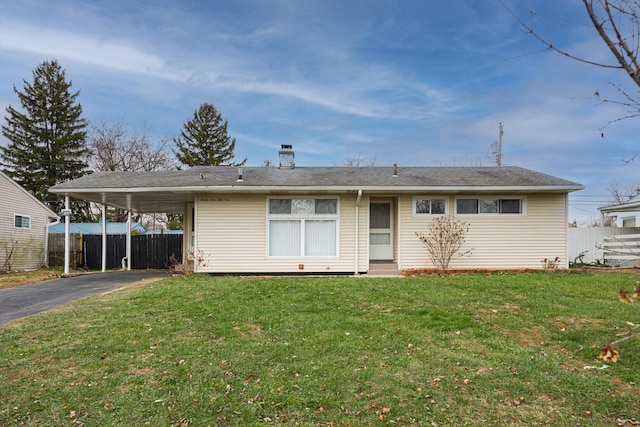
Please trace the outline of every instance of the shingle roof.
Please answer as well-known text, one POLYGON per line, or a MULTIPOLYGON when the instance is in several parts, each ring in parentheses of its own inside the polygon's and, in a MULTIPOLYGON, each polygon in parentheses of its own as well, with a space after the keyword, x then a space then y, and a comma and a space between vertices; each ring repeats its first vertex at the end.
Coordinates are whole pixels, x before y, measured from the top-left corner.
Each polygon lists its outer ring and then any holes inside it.
POLYGON ((274 167, 242 167, 242 180, 238 180, 239 168, 227 166, 195 167, 184 170, 153 172, 108 172, 92 174, 54 186, 49 190, 55 193, 143 212, 159 211, 151 206, 163 205, 169 211, 178 209, 182 202, 193 200, 193 194, 197 192, 212 192, 343 191, 359 190, 386 193, 415 192, 512 191, 523 192, 542 191, 569 192, 583 189, 580 184, 524 168, 508 166, 492 167, 399 167, 394 177, 394 167, 297 167, 293 169, 282 169, 274 167))
POLYGON ((571 191, 583 188, 580 184, 538 172, 518 167, 505 166, 499 167, 411 167, 397 168, 398 176, 393 176, 393 167, 297 167, 293 169, 281 169, 273 167, 242 167, 243 180, 238 182, 238 168, 226 166, 216 167, 194 167, 186 170, 153 172, 106 172, 89 175, 54 186, 53 191, 72 189, 107 188, 132 188, 229 187, 351 187, 355 188, 368 187, 543 187, 555 187, 571 191))

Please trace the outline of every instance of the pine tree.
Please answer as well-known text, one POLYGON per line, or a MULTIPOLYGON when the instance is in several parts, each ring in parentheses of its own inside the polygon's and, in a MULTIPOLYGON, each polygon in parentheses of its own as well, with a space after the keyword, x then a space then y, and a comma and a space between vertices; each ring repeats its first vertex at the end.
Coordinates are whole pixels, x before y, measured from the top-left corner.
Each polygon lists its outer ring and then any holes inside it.
MULTIPOLYGON (((179 137, 174 139, 177 148, 174 152, 178 161, 184 166, 206 166, 233 165, 234 154, 236 139, 228 137, 227 128, 227 123, 212 104, 204 103, 194 113, 193 118, 185 123, 179 137)), ((246 160, 239 164, 245 164, 246 160)))
MULTIPOLYGON (((48 188, 56 184, 85 175, 88 171, 88 160, 90 152, 86 144, 86 132, 87 122, 82 116, 82 106, 76 101, 80 92, 70 93, 72 83, 66 81, 65 72, 56 60, 43 62, 33 70, 33 83, 23 80, 24 87, 23 91, 13 88, 20 101, 23 113, 9 105, 6 109, 6 125, 2 125, 2 133, 10 142, 7 147, 0 147, 0 155, 5 173, 53 210, 58 213, 63 207, 63 197, 48 192, 48 188)), ((74 220, 78 221, 86 219, 88 211, 86 202, 80 202, 73 205, 74 220)))

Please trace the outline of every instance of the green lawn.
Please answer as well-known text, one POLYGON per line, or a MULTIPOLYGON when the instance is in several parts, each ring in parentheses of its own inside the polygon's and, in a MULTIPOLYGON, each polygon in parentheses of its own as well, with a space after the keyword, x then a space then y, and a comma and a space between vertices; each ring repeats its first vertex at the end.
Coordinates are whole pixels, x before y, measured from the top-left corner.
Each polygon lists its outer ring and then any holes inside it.
POLYGON ((195 275, 175 278, 88 299, 0 328, 0 426, 105 426, 109 425, 200 426, 300 425, 305 426, 579 426, 631 426, 640 421, 640 339, 630 339, 614 345, 622 357, 605 369, 587 369, 604 365, 597 357, 608 341, 615 341, 631 328, 626 322, 640 323, 640 301, 625 305, 616 298, 622 282, 630 290, 637 277, 627 273, 583 273, 537 272, 445 277, 371 278, 242 278, 195 275))

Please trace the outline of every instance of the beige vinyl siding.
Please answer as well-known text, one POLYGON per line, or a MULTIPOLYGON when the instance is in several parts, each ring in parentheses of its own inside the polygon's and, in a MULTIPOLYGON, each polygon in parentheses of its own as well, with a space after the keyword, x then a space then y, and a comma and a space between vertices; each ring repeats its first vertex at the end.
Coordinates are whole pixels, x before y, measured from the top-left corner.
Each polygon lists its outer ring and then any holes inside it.
MULTIPOLYGON (((230 194, 219 195, 213 194, 200 194, 196 196, 196 251, 204 257, 204 262, 196 267, 196 271, 214 273, 346 273, 355 271, 355 208, 356 194, 323 195, 321 197, 337 197, 339 201, 338 232, 338 257, 269 257, 267 249, 267 232, 268 228, 267 211, 267 197, 313 197, 318 195, 300 195, 230 194)), ((361 224, 360 241, 360 252, 366 249, 366 241, 362 239, 363 228, 366 239, 366 225, 361 224)), ((361 201, 360 213, 361 221, 366 212, 361 201)), ((360 263, 363 268, 367 263, 360 263)))
MULTIPOLYGON (((470 269, 481 268, 494 269, 541 268, 543 259, 560 258, 560 267, 568 268, 567 251, 567 194, 526 194, 525 199, 525 215, 466 215, 456 217, 469 223, 469 230, 464 248, 473 248, 473 253, 469 256, 451 262, 450 268, 470 269)), ((403 196, 401 206, 401 252, 402 268, 433 268, 424 246, 415 235, 415 231, 426 231, 426 226, 430 219, 417 218, 412 215, 412 196, 403 196)), ((449 196, 449 213, 455 212, 454 197, 449 196)), ((479 197, 470 194, 457 196, 470 198, 479 197)))
POLYGON ((4 175, 0 175, 0 270, 5 265, 7 249, 15 247, 13 258, 12 270, 25 270, 41 268, 44 264, 44 244, 46 236, 46 228, 51 214, 46 208, 4 175), (14 228, 14 218, 16 214, 30 217, 30 227, 26 229, 14 228))

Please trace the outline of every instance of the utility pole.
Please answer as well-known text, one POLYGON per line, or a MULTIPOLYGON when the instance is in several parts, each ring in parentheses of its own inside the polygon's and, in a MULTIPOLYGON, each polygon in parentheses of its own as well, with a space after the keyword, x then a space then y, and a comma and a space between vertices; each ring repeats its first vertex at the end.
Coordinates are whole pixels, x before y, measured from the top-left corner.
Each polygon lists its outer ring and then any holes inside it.
POLYGON ((502 157, 502 145, 503 129, 503 125, 501 122, 499 125, 499 135, 497 151, 497 165, 501 167, 502 157))

